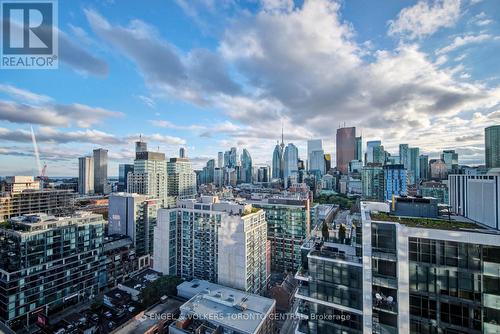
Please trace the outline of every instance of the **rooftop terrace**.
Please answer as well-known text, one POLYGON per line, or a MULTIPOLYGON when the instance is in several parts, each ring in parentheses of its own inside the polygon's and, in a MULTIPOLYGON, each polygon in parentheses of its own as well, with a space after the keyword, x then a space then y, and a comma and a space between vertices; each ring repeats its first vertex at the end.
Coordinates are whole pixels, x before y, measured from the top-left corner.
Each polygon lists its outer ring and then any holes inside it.
POLYGON ((393 222, 406 225, 406 226, 413 227, 436 229, 455 230, 465 229, 472 230, 484 230, 484 228, 476 224, 463 221, 454 220, 453 218, 449 220, 447 219, 436 219, 416 217, 404 217, 392 215, 382 212, 375 212, 370 212, 371 220, 376 221, 380 221, 393 222))

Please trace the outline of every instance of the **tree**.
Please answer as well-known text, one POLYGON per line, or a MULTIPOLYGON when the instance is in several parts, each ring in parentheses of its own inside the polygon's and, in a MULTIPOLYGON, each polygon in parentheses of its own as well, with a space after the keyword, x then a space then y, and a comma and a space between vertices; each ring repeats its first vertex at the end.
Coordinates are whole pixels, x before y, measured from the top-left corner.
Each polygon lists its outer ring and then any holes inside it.
POLYGON ((329 237, 329 229, 326 222, 324 221, 322 225, 322 230, 321 228, 322 236, 324 241, 328 241, 329 237))
POLYGON ((177 292, 177 286, 184 281, 180 278, 175 276, 170 276, 162 276, 157 279, 145 287, 141 292, 139 297, 142 302, 142 307, 147 308, 159 301, 161 297, 165 295, 170 296, 176 296, 177 292))
POLYGON ((338 236, 341 243, 343 244, 346 236, 346 228, 344 224, 341 224, 339 227, 338 236))

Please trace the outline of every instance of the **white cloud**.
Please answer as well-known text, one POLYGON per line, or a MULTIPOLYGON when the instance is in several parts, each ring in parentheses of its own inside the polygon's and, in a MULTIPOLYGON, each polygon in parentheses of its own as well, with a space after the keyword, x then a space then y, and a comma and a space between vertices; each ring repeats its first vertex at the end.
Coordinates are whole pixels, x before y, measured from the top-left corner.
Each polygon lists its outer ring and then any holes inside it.
POLYGON ((489 34, 481 34, 477 35, 473 35, 457 36, 450 45, 437 50, 435 54, 444 54, 452 51, 463 46, 471 44, 476 44, 491 40, 499 39, 499 37, 496 37, 489 34))
POLYGON ((9 85, 0 84, 0 91, 10 96, 17 101, 3 100, 0 99, 0 121, 4 121, 21 124, 24 123, 55 126, 69 126, 74 125, 86 128, 98 123, 107 118, 123 116, 122 113, 99 107, 93 107, 79 103, 65 104, 58 104, 50 97, 38 94, 9 85))
POLYGON ((453 26, 460 16, 460 0, 437 0, 433 1, 427 0, 421 0, 413 6, 405 8, 399 13, 397 19, 389 22, 389 35, 395 36, 396 35, 405 37, 411 39, 416 39, 431 35, 441 28, 453 26))
POLYGON ((34 93, 30 91, 6 84, 0 84, 0 92, 1 92, 23 103, 29 103, 42 104, 47 103, 52 101, 52 98, 48 96, 34 93))
POLYGON ((206 127, 205 126, 193 124, 194 125, 181 125, 175 124, 170 121, 166 120, 160 120, 162 119, 158 120, 149 120, 148 122, 152 125, 158 127, 171 129, 193 131, 206 129, 206 127))
POLYGON ((163 40, 155 28, 139 20, 132 20, 127 27, 113 25, 97 12, 92 10, 85 10, 85 14, 90 25, 95 33, 113 48, 122 53, 134 62, 143 75, 147 86, 156 93, 165 94, 172 97, 190 101, 202 105, 206 104, 210 94, 222 93, 231 95, 240 92, 240 86, 232 80, 220 58, 208 50, 204 49, 194 49, 185 55, 167 41, 163 40))

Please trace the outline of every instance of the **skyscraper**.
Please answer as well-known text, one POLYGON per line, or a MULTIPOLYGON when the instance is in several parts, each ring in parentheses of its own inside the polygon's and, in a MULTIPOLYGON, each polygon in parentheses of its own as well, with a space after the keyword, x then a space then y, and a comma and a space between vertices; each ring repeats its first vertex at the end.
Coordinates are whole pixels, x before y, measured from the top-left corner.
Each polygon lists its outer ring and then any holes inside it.
POLYGON ((382 166, 370 164, 371 165, 365 166, 361 169, 362 185, 362 193, 363 199, 369 200, 380 201, 384 201, 384 170, 382 166))
POLYGON ((133 164, 119 164, 119 170, 118 187, 118 191, 127 191, 127 176, 129 172, 133 172, 133 164))
POLYGON ((400 144, 399 147, 399 155, 400 165, 401 163, 404 167, 404 168, 408 169, 409 163, 409 154, 408 149, 409 151, 409 145, 407 144, 400 144))
POLYGON ((324 155, 325 165, 325 173, 329 173, 328 172, 331 168, 331 154, 326 154, 324 155))
POLYGON ((187 158, 185 148, 181 147, 179 150, 179 158, 187 158))
POLYGON ((348 165, 351 160, 356 160, 356 132, 355 127, 346 127, 337 129, 336 138, 336 151, 337 167, 340 172, 347 175, 348 169, 348 165))
POLYGON ((224 153, 222 152, 218 152, 217 168, 222 168, 224 167, 223 163, 224 165, 224 153))
POLYGON ((247 149, 243 149, 243 152, 241 156, 241 168, 240 172, 241 174, 241 179, 243 183, 252 183, 252 159, 247 149))
POLYGON ((284 174, 283 172, 284 177, 285 187, 286 187, 290 177, 298 176, 298 149, 294 144, 290 143, 286 146, 284 153, 284 174))
POLYGON ((147 143, 140 141, 136 143, 136 156, 134 162, 134 172, 128 174, 127 183, 127 192, 148 195, 161 201, 162 205, 167 205, 167 172, 165 154, 163 153, 147 151, 147 143))
POLYGON ((235 168, 237 165, 237 148, 235 147, 231 147, 230 150, 225 152, 224 157, 224 161, 225 167, 230 168, 235 168))
POLYGON ((272 167, 272 178, 277 179, 283 179, 284 169, 284 148, 285 146, 284 142, 283 127, 282 130, 281 143, 277 142, 277 143, 273 152, 272 167))
POLYGON ((108 188, 107 176, 108 162, 108 150, 107 150, 101 148, 93 150, 94 170, 94 192, 97 194, 105 194, 110 192, 108 188))
POLYGON ((362 137, 360 136, 355 138, 356 151, 355 156, 355 160, 361 161, 363 160, 362 145, 362 137))
POLYGON ((196 175, 192 168, 191 163, 187 157, 181 158, 171 158, 167 163, 168 204, 169 207, 175 207, 177 199, 183 199, 194 198, 196 194, 196 175))
POLYGON ((308 140, 307 145, 307 149, 308 157, 307 155, 308 163, 308 171, 313 172, 317 172, 321 175, 325 174, 325 169, 324 152, 322 146, 322 141, 320 138, 315 140, 308 140))
POLYGON ((94 193, 94 162, 92 156, 88 156, 84 157, 79 157, 79 170, 78 185, 78 189, 80 194, 90 194, 94 193))
POLYGON ((385 185, 384 198, 386 200, 391 200, 393 195, 399 196, 400 195, 407 195, 407 171, 402 164, 396 164, 392 165, 388 165, 384 166, 384 187, 385 185))
POLYGON ((388 153, 385 150, 383 145, 381 145, 373 147, 373 163, 380 164, 385 164, 388 157, 388 153))
POLYGON ((450 172, 454 169, 458 168, 458 153, 455 152, 455 150, 444 150, 441 155, 441 160, 443 160, 447 167, 448 172, 450 172))
POLYGON ((156 223, 157 211, 160 207, 161 202, 156 199, 150 199, 149 196, 129 193, 112 193, 109 198, 109 212, 108 233, 111 235, 115 234, 126 235, 130 237, 136 250, 137 256, 142 256, 153 253, 153 234, 156 223))
POLYGON ((367 144, 366 159, 365 164, 372 163, 374 163, 374 149, 381 146, 381 142, 380 140, 376 140, 374 141, 368 141, 367 144))
POLYGON ((178 208, 168 209, 162 209, 158 211, 158 222, 154 235, 154 269, 166 274, 179 276, 185 279, 195 278, 208 280, 253 293, 261 293, 266 287, 268 280, 267 235, 267 225, 264 211, 254 208, 250 205, 233 202, 221 201, 216 196, 203 196, 197 200, 181 200, 178 208))
POLYGON ((429 178, 429 159, 428 155, 420 155, 419 160, 420 168, 420 174, 419 176, 420 180, 428 180, 429 178))
POLYGON ((409 148, 408 155, 408 161, 409 167, 408 165, 409 180, 410 184, 415 184, 418 182, 418 178, 420 174, 420 159, 419 161, 420 153, 419 148, 409 148))
POLYGON ((495 168, 500 167, 500 125, 496 125, 485 128, 485 154, 486 168, 495 168))
POLYGON ((202 175, 201 183, 204 184, 214 183, 215 165, 215 160, 213 159, 209 159, 211 160, 208 160, 205 167, 203 168, 202 175))

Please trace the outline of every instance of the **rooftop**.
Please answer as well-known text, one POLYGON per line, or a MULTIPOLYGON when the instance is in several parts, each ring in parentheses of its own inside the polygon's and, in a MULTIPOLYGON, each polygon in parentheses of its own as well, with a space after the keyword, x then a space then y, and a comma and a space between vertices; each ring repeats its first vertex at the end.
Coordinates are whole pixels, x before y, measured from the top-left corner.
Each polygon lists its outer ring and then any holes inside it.
POLYGON ((370 214, 372 220, 376 221, 380 221, 393 222, 406 225, 410 227, 429 228, 434 229, 457 230, 464 229, 473 230, 482 229, 484 228, 476 224, 463 221, 443 219, 436 219, 416 217, 404 217, 392 215, 384 212, 380 212, 372 211, 370 214))
POLYGON ((172 298, 170 298, 163 303, 157 304, 144 312, 142 312, 115 331, 116 334, 123 334, 128 333, 137 334, 142 334, 147 332, 161 321, 173 319, 179 308, 182 304, 182 302, 172 298))
MULTIPOLYGON (((178 286, 178 294, 183 297, 187 297, 194 296, 181 307, 181 315, 179 319, 180 324, 190 317, 194 315, 199 319, 203 319, 216 326, 221 326, 225 328, 232 329, 240 333, 256 333, 268 314, 273 311, 275 304, 274 300, 209 282, 195 279, 190 282, 184 282, 178 286)), ((192 330, 186 330, 188 333, 192 330)))
POLYGON ((10 230, 18 232, 26 233, 49 230, 49 229, 56 228, 78 224, 84 224, 97 222, 104 223, 103 216, 101 215, 86 211, 77 211, 70 216, 62 217, 57 217, 43 213, 29 214, 12 218, 8 222, 3 224, 1 227, 7 230, 10 230))

